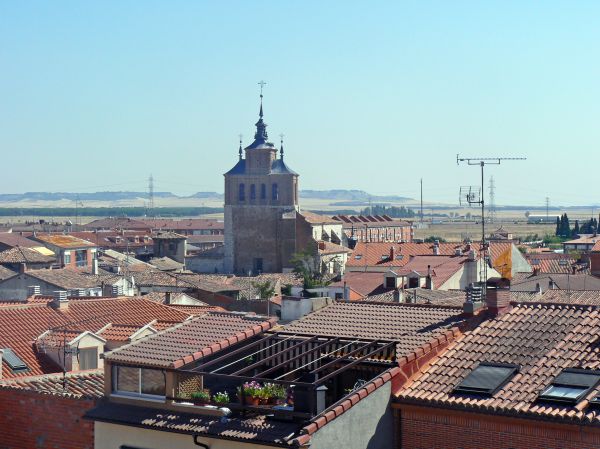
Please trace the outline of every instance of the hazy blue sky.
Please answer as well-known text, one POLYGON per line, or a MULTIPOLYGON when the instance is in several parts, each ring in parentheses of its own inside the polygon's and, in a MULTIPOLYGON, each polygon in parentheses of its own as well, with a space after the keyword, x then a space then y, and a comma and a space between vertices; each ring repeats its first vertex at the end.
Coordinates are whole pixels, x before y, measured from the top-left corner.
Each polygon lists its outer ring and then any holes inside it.
POLYGON ((456 155, 525 155, 529 160, 490 168, 497 185, 497 203, 543 204, 547 195, 554 204, 599 203, 600 184, 595 175, 600 159, 600 1, 531 2, 517 1, 310 2, 306 1, 118 1, 93 2, 7 1, 0 2, 0 137, 1 159, 0 192, 53 191, 145 190, 150 172, 156 179, 156 190, 183 193, 223 189, 223 175, 237 160, 238 134, 243 133, 245 146, 251 142, 258 110, 258 80, 265 79, 265 117, 272 142, 284 132, 287 163, 301 175, 301 189, 354 188, 377 194, 394 194, 418 197, 419 178, 424 177, 425 200, 457 202, 459 185, 478 183, 478 169, 456 166, 456 155))

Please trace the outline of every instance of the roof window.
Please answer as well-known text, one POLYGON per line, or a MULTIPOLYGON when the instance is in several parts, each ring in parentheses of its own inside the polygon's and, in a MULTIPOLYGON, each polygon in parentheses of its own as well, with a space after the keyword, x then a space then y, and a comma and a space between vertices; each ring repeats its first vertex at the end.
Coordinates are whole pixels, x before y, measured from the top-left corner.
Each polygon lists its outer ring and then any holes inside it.
POLYGON ((543 390, 538 399, 542 401, 547 401, 571 404, 575 404, 588 394, 600 381, 600 371, 587 370, 581 369, 566 369, 561 372, 547 388, 543 390))
POLYGON ((396 260, 402 260, 404 257, 404 255, 400 254, 395 256, 396 260))
POLYGON ((501 388, 512 376, 518 372, 519 368, 518 365, 482 362, 461 382, 454 388, 454 393, 485 395, 491 396, 501 388))
POLYGON ((540 265, 540 259, 532 259, 531 264, 534 265, 540 265))
POLYGON ((358 254, 354 256, 355 260, 360 260, 362 259, 362 255, 360 254, 358 254))
POLYGON ((8 365, 13 372, 22 372, 28 370, 28 365, 20 359, 12 349, 8 348, 4 348, 2 358, 4 362, 8 365))
POLYGON ((567 266, 569 262, 569 261, 565 259, 561 259, 558 262, 560 267, 561 266, 567 266))

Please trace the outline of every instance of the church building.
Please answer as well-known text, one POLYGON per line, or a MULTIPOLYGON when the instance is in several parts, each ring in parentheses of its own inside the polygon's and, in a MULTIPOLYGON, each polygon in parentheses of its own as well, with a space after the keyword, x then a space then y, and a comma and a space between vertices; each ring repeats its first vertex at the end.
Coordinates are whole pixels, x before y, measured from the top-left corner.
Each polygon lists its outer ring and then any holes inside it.
MULTIPOLYGON (((292 268, 290 260, 295 253, 306 250, 314 250, 316 256, 319 247, 317 243, 325 236, 327 241, 336 245, 342 245, 342 224, 329 218, 309 213, 301 214, 298 202, 298 174, 288 167, 284 160, 283 140, 279 149, 272 143, 268 141, 267 126, 263 120, 262 92, 260 110, 253 142, 243 150, 240 140, 239 159, 235 166, 225 174, 225 233, 224 266, 225 272, 239 274, 258 274, 264 272, 281 272, 292 268)), ((340 251, 345 252, 344 248, 340 246, 340 251)))

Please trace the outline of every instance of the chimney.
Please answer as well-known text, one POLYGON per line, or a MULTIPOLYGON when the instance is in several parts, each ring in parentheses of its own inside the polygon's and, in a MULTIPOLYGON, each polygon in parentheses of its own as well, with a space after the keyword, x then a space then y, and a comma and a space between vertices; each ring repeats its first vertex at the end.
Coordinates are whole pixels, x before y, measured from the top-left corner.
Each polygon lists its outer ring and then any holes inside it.
POLYGON ((41 293, 41 289, 39 285, 36 285, 32 286, 28 286, 27 288, 28 293, 28 297, 31 297, 42 294, 41 293))
POLYGON ((98 275, 98 259, 94 257, 92 261, 92 274, 94 275, 98 275))
POLYGON ((64 310, 68 309, 68 304, 69 302, 67 298, 67 291, 61 290, 53 292, 53 300, 49 304, 53 309, 64 310))
POLYGON ((436 239, 436 243, 434 243, 433 250, 433 254, 435 255, 439 255, 439 244, 437 240, 436 239))
POLYGON ((577 270, 577 269, 576 265, 572 265, 572 274, 575 275, 577 270))
POLYGON ((480 286, 479 286, 472 283, 466 288, 465 301, 463 304, 463 313, 468 316, 474 316, 477 311, 482 308, 483 304, 481 296, 482 296, 482 290, 480 286))
POLYGON ((425 288, 431 290, 433 287, 431 272, 431 267, 429 264, 427 267, 427 275, 426 279, 425 288))
POLYGON ((404 294, 402 290, 400 289, 395 289, 393 293, 393 301, 397 303, 399 303, 403 302, 403 298, 404 294))
POLYGON ((537 267, 533 269, 533 276, 538 276, 540 273, 540 269, 541 268, 537 267))
POLYGON ((556 289, 556 285, 554 281, 552 280, 554 279, 549 279, 548 288, 552 290, 555 290, 556 289))
POLYGON ((166 291, 165 296, 164 304, 169 305, 172 303, 172 294, 171 292, 167 292, 166 291))
POLYGON ((495 316, 501 315, 509 311, 511 307, 510 302, 511 298, 510 293, 510 280, 503 278, 493 278, 488 281, 486 292, 486 303, 488 311, 495 316))
POLYGON ((390 249, 389 257, 392 262, 395 258, 395 247, 393 246, 391 246, 390 249))
POLYGON ((20 263, 19 266, 19 274, 24 274, 26 272, 27 268, 25 263, 20 263))
POLYGON ((541 294, 542 294, 542 291, 540 283, 538 283, 540 282, 536 283, 536 293, 541 294))

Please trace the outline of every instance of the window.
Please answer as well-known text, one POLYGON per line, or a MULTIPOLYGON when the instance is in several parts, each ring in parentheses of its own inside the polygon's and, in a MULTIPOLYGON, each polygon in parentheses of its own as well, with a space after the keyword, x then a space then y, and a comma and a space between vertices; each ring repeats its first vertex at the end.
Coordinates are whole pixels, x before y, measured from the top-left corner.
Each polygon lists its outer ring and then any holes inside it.
POLYGON ((77 250, 79 251, 75 251, 76 265, 78 267, 86 267, 87 265, 87 251, 85 250, 77 250))
POLYGON ((278 185, 277 183, 273 183, 272 186, 272 200, 275 201, 279 200, 278 185))
POLYGON ((3 348, 2 360, 14 373, 26 371, 29 369, 26 363, 10 348, 3 348))
POLYGON ((362 255, 360 254, 358 254, 354 256, 355 260, 360 260, 362 259, 362 255))
POLYGON ((559 263, 559 266, 567 266, 569 262, 567 261, 569 260, 561 259, 560 259, 558 263, 559 263))
POLYGON ((510 364, 498 364, 482 362, 461 382, 455 387, 454 392, 458 393, 482 395, 491 396, 503 386, 519 370, 518 366, 510 364))
POLYGON ((266 186, 263 182, 263 184, 261 184, 260 197, 260 199, 265 200, 266 198, 266 186))
POLYGON ((401 255, 396 255, 396 260, 402 260, 404 256, 404 255, 399 254, 401 255))
POLYGON ((570 404, 575 404, 588 394, 600 381, 600 371, 587 370, 581 369, 565 369, 556 377, 550 386, 543 390, 538 399, 542 401, 560 402, 570 404))
POLYGON ((389 276, 385 278, 385 287, 388 288, 396 288, 396 278, 392 276, 389 276))
POLYGON ((145 369, 133 367, 118 366, 114 366, 113 371, 113 393, 137 396, 143 396, 164 397, 166 392, 165 383, 165 376, 163 371, 154 369, 145 369))
POLYGON ((63 256, 64 264, 67 265, 71 263, 71 253, 69 252, 65 252, 63 256))
POLYGON ((90 348, 83 348, 79 350, 78 358, 79 364, 79 370, 83 370, 98 369, 98 350, 95 346, 90 348))
POLYGON ((242 182, 240 185, 239 183, 239 192, 238 197, 239 201, 245 201, 245 186, 242 182))
POLYGON ((250 198, 251 200, 255 200, 256 198, 256 187, 253 183, 250 187, 250 198))
POLYGON ((540 259, 532 259, 532 260, 531 264, 534 265, 540 265, 540 259))

